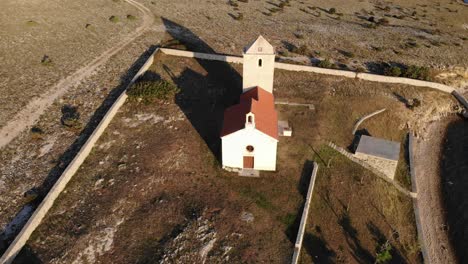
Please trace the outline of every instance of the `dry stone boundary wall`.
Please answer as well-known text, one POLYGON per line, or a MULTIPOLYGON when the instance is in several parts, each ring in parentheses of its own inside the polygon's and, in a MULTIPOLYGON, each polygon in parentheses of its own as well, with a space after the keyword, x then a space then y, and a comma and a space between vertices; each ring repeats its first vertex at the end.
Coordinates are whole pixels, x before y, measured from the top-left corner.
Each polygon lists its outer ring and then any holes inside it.
MULTIPOLYGON (((351 71, 338 70, 321 68, 319 67, 291 64, 276 62, 274 68, 292 71, 297 71, 312 72, 320 74, 324 74, 337 76, 341 76, 349 78, 353 78, 376 82, 389 83, 395 83, 421 87, 427 87, 447 93, 452 93, 456 90, 454 88, 443 84, 406 78, 386 76, 366 73, 359 73, 351 71)), ((161 48, 161 51, 166 54, 170 55, 193 58, 221 61, 233 63, 243 63, 243 57, 219 54, 210 54, 165 48, 161 48)), ((466 107, 468 108, 468 102, 466 107)))
POLYGON ((297 237, 296 239, 294 251, 292 260, 292 264, 297 264, 299 261, 300 254, 302 246, 305 229, 307 222, 308 215, 313 192, 317 173, 318 169, 318 165, 315 161, 313 164, 313 168, 307 194, 301 219, 297 237))

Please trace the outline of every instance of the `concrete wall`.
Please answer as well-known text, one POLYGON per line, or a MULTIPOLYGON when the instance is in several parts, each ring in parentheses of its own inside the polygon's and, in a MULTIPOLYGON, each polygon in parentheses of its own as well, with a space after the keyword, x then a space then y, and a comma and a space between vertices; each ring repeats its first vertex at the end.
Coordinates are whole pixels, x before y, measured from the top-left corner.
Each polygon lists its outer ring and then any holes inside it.
POLYGON ((368 164, 388 177, 389 179, 394 180, 394 178, 398 162, 399 161, 395 161, 381 158, 374 156, 368 155, 361 153, 355 153, 354 156, 363 162, 367 163, 368 164))
POLYGON ((165 54, 170 55, 183 57, 196 58, 210 60, 218 61, 222 61, 232 63, 243 63, 243 58, 241 57, 231 56, 219 54, 211 54, 195 52, 180 50, 164 48, 159 49, 165 54))
POLYGON ((313 169, 306 198, 299 228, 297 237, 296 239, 294 251, 292 259, 292 264, 297 264, 299 261, 299 259, 306 227, 309 209, 310 209, 310 205, 314 188, 316 177, 318 169, 318 164, 314 161, 313 168, 313 169))
POLYGON ((276 170, 277 140, 253 128, 246 128, 223 137, 222 140, 222 161, 223 167, 236 168, 243 168, 243 157, 254 155, 254 170, 265 170, 272 171, 276 170), (246 147, 250 145, 254 147, 254 151, 251 153, 246 152, 246 147))
POLYGON ((275 68, 275 54, 244 54, 243 69, 243 92, 247 91, 258 86, 271 93, 273 93, 274 70, 275 68), (259 64, 259 60, 261 60, 261 67, 259 64))
MULTIPOLYGON (((26 243, 35 229, 39 226, 41 222, 67 184, 71 179, 90 153, 95 144, 116 114, 119 108, 123 105, 127 98, 126 92, 123 92, 117 99, 100 122, 94 131, 71 162, 51 189, 12 243, 0 259, 0 264, 11 263, 26 243)), ((135 81, 140 76, 153 64, 154 56, 158 51, 157 48, 133 78, 127 88, 128 89, 135 81)))

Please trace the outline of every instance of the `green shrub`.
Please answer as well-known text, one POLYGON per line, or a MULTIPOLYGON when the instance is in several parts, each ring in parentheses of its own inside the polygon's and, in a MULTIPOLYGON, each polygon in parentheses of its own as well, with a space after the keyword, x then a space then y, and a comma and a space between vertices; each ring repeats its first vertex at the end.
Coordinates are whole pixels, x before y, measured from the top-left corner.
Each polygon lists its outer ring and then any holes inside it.
POLYGON ((378 250, 376 257, 376 263, 388 263, 392 258, 391 252, 392 248, 392 246, 387 242, 380 246, 380 247, 378 250))
POLYGON ((37 26, 38 24, 36 21, 30 20, 26 22, 26 25, 29 26, 37 26))
POLYGON ((384 75, 390 76, 394 76, 397 77, 401 76, 402 72, 401 68, 396 66, 390 66, 392 67, 388 67, 384 69, 384 75))
POLYGON ((243 20, 244 16, 243 18, 243 13, 239 13, 238 16, 234 17, 234 19, 239 21, 242 20, 243 20))
POLYGON ((248 0, 238 0, 239 2, 248 3, 248 0))
POLYGON ((33 126, 30 131, 31 135, 31 138, 34 139, 43 139, 44 133, 44 131, 40 128, 36 126, 33 126))
POLYGON ((114 22, 112 23, 116 23, 119 22, 119 18, 116 16, 113 15, 109 17, 109 21, 114 22))
POLYGON ((413 110, 421 105, 421 101, 419 99, 415 98, 413 99, 409 99, 406 104, 407 107, 411 110, 413 110))
POLYGON ((336 9, 334 8, 330 8, 328 12, 330 14, 335 14, 336 13, 336 9))
POLYGON ((63 125, 69 128, 76 129, 80 129, 82 126, 80 119, 80 114, 78 111, 78 107, 76 106, 68 105, 64 105, 61 110, 62 114, 61 121, 62 125, 63 125))
POLYGON ((294 53, 302 55, 309 56, 310 52, 310 50, 308 46, 306 45, 302 45, 298 47, 293 47, 291 51, 294 53))
POLYGON ((355 56, 353 52, 346 51, 342 51, 342 54, 346 57, 350 58, 354 58, 355 56))
POLYGON ((321 61, 320 62, 318 65, 318 67, 325 68, 336 68, 336 65, 328 60, 329 59, 325 59, 321 61))
POLYGON ((129 89, 127 93, 130 98, 142 99, 143 101, 148 102, 155 99, 163 100, 167 100, 174 96, 179 91, 178 87, 171 83, 164 80, 159 80, 155 81, 138 81, 129 89))
POLYGON ((303 34, 299 32, 295 32, 294 34, 296 38, 300 39, 304 39, 304 35, 303 34))
POLYGON ((432 78, 430 69, 426 67, 423 67, 412 65, 413 66, 409 66, 404 72, 403 76, 408 78, 424 80, 431 80, 432 78))
POLYGON ((382 19, 379 19, 377 23, 380 25, 385 25, 383 26, 389 25, 389 20, 385 18, 380 18, 382 19))
POLYGON ((432 73, 430 69, 426 67, 423 67, 412 65, 411 66, 404 68, 396 66, 390 66, 385 68, 384 71, 384 75, 391 76, 400 77, 404 77, 408 78, 415 79, 430 81, 432 78, 432 73))
POLYGON ((238 7, 238 3, 231 0, 228 2, 229 5, 234 7, 238 7))
POLYGON ((49 66, 53 64, 53 62, 51 58, 47 55, 44 55, 42 59, 41 60, 41 64, 44 66, 49 66))
POLYGON ((133 20, 132 21, 137 19, 136 16, 132 15, 128 14, 130 15, 127 15, 127 19, 129 20, 133 20))

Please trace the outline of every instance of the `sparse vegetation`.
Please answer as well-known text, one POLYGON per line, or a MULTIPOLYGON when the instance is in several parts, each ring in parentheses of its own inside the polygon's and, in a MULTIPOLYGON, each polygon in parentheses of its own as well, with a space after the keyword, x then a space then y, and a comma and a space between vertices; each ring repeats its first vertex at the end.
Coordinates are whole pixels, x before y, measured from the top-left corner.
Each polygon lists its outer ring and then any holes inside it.
POLYGON ((130 98, 139 99, 143 100, 145 102, 149 102, 155 99, 163 100, 167 100, 173 97, 179 90, 175 85, 167 81, 163 80, 158 80, 156 81, 138 81, 129 89, 127 93, 130 98))
POLYGON ((61 113, 62 111, 61 124, 65 126, 72 129, 80 129, 82 126, 80 119, 80 114, 78 111, 78 106, 68 105, 69 104, 62 106, 61 113))
POLYGON ((44 132, 40 127, 34 126, 33 126, 30 131, 31 135, 31 138, 36 139, 43 139, 44 133, 44 132))
POLYGON ((41 64, 44 66, 49 66, 53 64, 53 62, 51 58, 47 55, 44 55, 42 59, 41 60, 41 64))
POLYGON ((298 46, 300 47, 294 46, 291 50, 291 52, 301 55, 308 56, 310 55, 310 50, 308 45, 302 44, 304 45, 298 46))
POLYGON ((384 69, 384 75, 391 76, 399 77, 403 77, 428 81, 432 80, 433 75, 430 69, 426 67, 423 67, 412 65, 408 67, 393 66, 389 66, 384 69))
POLYGON ((26 22, 26 25, 29 26, 37 26, 38 24, 36 21, 30 20, 26 22))
POLYGON ((120 21, 118 17, 113 15, 109 17, 109 21, 112 21, 110 22, 116 23, 120 21))
POLYGON ((320 61, 318 65, 318 67, 325 68, 336 68, 336 65, 333 63, 328 59, 323 59, 325 60, 320 61))
POLYGON ((137 19, 136 16, 129 14, 128 16, 127 14, 127 19, 132 21, 137 19))
POLYGON ((244 16, 243 17, 243 13, 239 13, 238 15, 233 17, 234 19, 239 21, 242 20, 243 20, 244 16))
POLYGON ((392 253, 391 255, 392 248, 391 244, 387 241, 379 247, 376 256, 376 263, 381 264, 387 263, 392 260, 392 253))
POLYGON ((335 14, 336 12, 336 8, 330 8, 328 11, 329 14, 335 14))

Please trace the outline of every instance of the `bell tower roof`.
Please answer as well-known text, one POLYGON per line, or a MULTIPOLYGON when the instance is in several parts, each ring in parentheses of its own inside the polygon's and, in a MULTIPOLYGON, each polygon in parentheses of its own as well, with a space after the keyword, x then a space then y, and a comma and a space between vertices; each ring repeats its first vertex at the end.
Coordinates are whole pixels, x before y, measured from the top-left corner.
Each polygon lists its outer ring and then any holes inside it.
POLYGON ((244 48, 244 54, 267 54, 274 55, 275 53, 274 47, 262 36, 260 35, 253 43, 248 46, 244 48))

